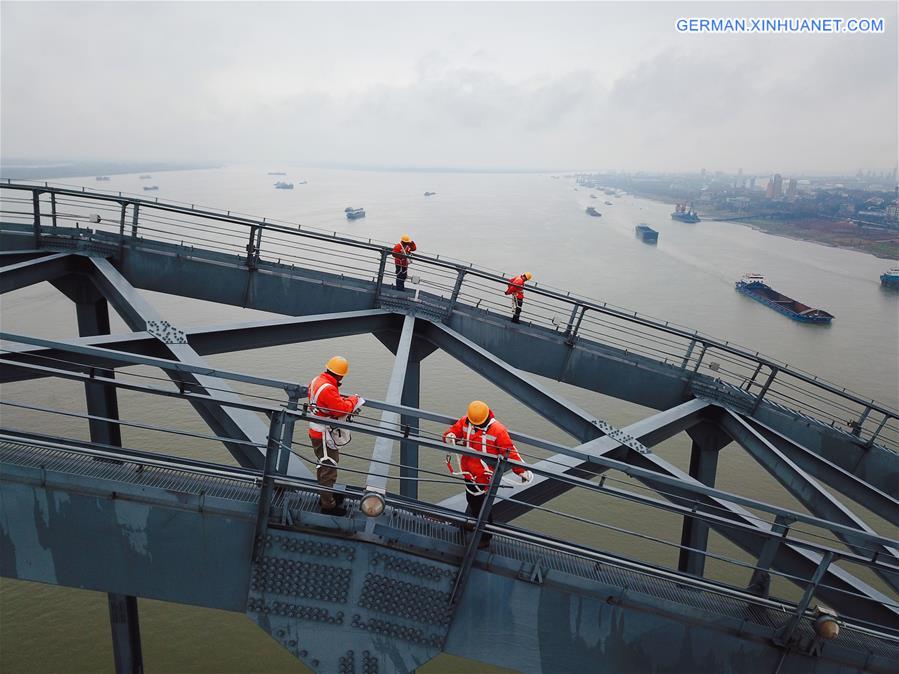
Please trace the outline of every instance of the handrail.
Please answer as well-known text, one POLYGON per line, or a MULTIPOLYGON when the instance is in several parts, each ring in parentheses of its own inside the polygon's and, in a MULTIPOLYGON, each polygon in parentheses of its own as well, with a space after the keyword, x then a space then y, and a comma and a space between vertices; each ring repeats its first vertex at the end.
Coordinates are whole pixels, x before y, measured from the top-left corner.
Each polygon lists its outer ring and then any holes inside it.
MULTIPOLYGON (((795 522, 802 522, 835 533, 843 533, 870 544, 899 548, 899 541, 891 539, 806 514, 700 484, 689 483, 654 471, 602 456, 590 456, 589 461, 647 481, 665 485, 699 496, 707 496, 745 507, 758 509, 795 522)), ((38 370, 63 378, 87 381, 158 395, 194 400, 207 400, 216 404, 270 414, 285 408, 238 401, 214 400, 202 394, 159 389, 149 386, 127 383, 118 378, 108 378, 98 374, 92 376, 72 371, 24 363, 14 363, 0 358, 0 364, 38 370)), ((398 441, 412 441, 422 447, 482 458, 483 455, 463 447, 447 445, 438 440, 381 427, 378 423, 366 424, 331 419, 330 425, 398 441)), ((510 460, 510 465, 522 466, 547 477, 590 489, 597 487, 588 480, 556 473, 510 460)), ((584 452, 541 439, 541 447, 558 453, 581 457, 584 452)), ((160 368, 182 371, 182 363, 153 359, 160 368)), ((404 415, 425 418, 417 408, 394 405, 404 415)), ((306 409, 294 411, 286 410, 285 414, 308 421, 311 416, 306 409)), ((6 333, 0 333, 0 338, 16 338, 6 333)), ((114 353, 94 347, 78 347, 114 353)), ((222 373, 233 379, 238 373, 222 373)), ((852 553, 838 553, 842 556, 853 557, 852 553)), ((133 354, 121 354, 126 361, 133 354)), ((63 349, 66 345, 58 342, 57 348, 63 349)), ((215 371, 206 368, 205 375, 215 371)), ((148 357, 133 356, 138 360, 148 357)), ((768 532, 760 531, 763 536, 768 532)))
MULTIPOLYGON (((899 412, 847 389, 743 347, 663 321, 573 294, 534 284, 527 287, 530 294, 570 307, 571 315, 566 331, 569 343, 573 344, 579 329, 589 334, 589 329, 580 327, 586 312, 603 315, 689 342, 682 366, 693 363, 697 369, 706 350, 713 349, 747 361, 752 364, 735 363, 740 367, 757 368, 752 377, 742 376, 748 392, 754 384, 759 389, 753 393, 758 403, 766 395, 777 377, 791 377, 814 389, 861 406, 861 411, 848 411, 858 419, 847 420, 861 443, 860 430, 872 411, 883 417, 878 426, 875 418, 869 422, 877 427, 866 441, 869 446, 887 425, 894 432, 893 426, 899 419, 899 412), (758 368, 767 368, 770 378, 763 387, 755 381, 758 368), (693 362, 691 358, 695 343, 702 346, 700 359, 693 362)), ((389 246, 344 235, 330 234, 301 225, 297 228, 279 222, 210 209, 130 196, 125 193, 111 193, 85 188, 51 187, 49 183, 33 184, 9 181, 0 185, 0 189, 31 192, 35 211, 35 222, 40 222, 39 197, 42 193, 114 203, 120 206, 123 224, 127 205, 133 208, 132 235, 139 229, 139 214, 145 216, 146 211, 154 210, 234 224, 250 230, 250 243, 247 247, 248 261, 259 254, 258 242, 264 232, 325 242, 377 254, 382 261, 390 252, 389 246)), ((472 278, 496 284, 505 284, 508 280, 498 273, 448 258, 415 253, 416 262, 455 275, 450 300, 451 309, 457 303, 463 283, 472 278)), ((825 412, 805 402, 806 408, 825 417, 830 416, 831 425, 839 419, 832 413, 825 412)), ((769 394, 790 400, 791 396, 774 387, 769 394)), ((379 289, 383 274, 383 264, 377 276, 379 289)), ((660 353, 646 357, 659 359, 660 353)), ((60 216, 54 211, 54 222, 60 216)), ((832 401, 824 401, 831 406, 836 404, 832 401)), ((727 372, 739 378, 739 373, 727 372)), ((548 310, 556 312, 551 304, 548 310)), ((488 305, 495 301, 487 298, 488 305)))

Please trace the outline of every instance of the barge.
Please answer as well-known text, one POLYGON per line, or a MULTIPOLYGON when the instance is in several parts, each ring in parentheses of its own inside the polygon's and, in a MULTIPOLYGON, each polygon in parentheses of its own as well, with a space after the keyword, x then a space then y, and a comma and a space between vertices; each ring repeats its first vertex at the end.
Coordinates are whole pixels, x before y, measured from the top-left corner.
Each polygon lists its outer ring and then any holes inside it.
POLYGON ((886 286, 884 287, 899 289, 899 267, 893 267, 880 276, 881 285, 886 286))
POLYGON ((364 218, 366 215, 364 208, 360 208, 346 207, 345 212, 346 218, 350 220, 356 220, 354 219, 364 218))
POLYGON ((687 207, 686 203, 679 203, 675 205, 675 210, 670 215, 671 218, 678 221, 689 223, 696 223, 701 221, 696 211, 691 204, 689 208, 687 207))
POLYGON ((645 243, 652 244, 656 244, 658 240, 658 232, 645 223, 641 223, 635 226, 635 235, 645 243))
POLYGON ((764 275, 752 273, 743 276, 735 285, 737 291, 785 315, 794 320, 808 323, 829 324, 835 316, 822 309, 813 308, 776 291, 766 284, 764 275))
POLYGON ((279 181, 274 184, 275 189, 290 190, 294 190, 294 184, 291 182, 279 181))

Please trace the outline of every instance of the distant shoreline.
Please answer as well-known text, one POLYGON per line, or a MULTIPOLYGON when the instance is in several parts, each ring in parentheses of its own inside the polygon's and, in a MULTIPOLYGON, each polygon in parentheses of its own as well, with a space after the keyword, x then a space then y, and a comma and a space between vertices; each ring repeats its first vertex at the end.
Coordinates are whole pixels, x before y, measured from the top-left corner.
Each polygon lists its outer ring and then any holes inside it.
MULTIPOLYGON (((760 219, 730 219, 726 213, 712 213, 699 211, 699 215, 704 219, 741 225, 768 234, 794 240, 814 243, 830 247, 866 253, 880 259, 895 260, 899 259, 899 231, 860 229, 848 220, 834 221, 823 218, 808 218, 792 221, 760 219)), ((667 199, 633 193, 636 196, 662 203, 669 203, 667 199)))
POLYGON ((78 162, 50 161, 40 162, 17 158, 0 162, 0 180, 47 180, 61 178, 92 176, 119 175, 137 173, 145 173, 220 168, 222 164, 200 163, 192 163, 180 164, 168 162, 118 162, 88 161, 78 162))

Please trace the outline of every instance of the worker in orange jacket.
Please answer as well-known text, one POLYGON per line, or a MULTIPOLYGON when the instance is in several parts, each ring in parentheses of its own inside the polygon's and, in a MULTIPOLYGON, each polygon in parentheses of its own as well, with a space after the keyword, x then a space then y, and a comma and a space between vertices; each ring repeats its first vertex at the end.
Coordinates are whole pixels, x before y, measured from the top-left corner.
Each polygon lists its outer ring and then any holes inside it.
POLYGON ((511 321, 518 324, 523 304, 524 294, 524 286, 527 280, 531 280, 532 276, 531 272, 525 272, 513 278, 508 282, 509 284, 504 294, 512 296, 513 306, 514 312, 511 321))
MULTIPOLYGON (((345 430, 333 428, 328 425, 329 419, 344 419, 359 409, 366 401, 357 395, 343 396, 338 392, 342 381, 348 372, 348 360, 341 356, 335 356, 329 359, 323 372, 313 379, 308 388, 309 409, 314 420, 310 421, 308 434, 318 463, 316 475, 318 483, 327 488, 333 487, 337 478, 337 465, 339 461, 339 447, 348 442, 349 435, 345 430)), ((323 513, 341 516, 347 514, 342 505, 343 497, 330 491, 323 491, 320 495, 320 506, 323 513)))
MULTIPOLYGON (((467 415, 462 417, 446 430, 443 435, 444 442, 462 446, 483 454, 495 455, 506 454, 508 458, 520 462, 524 462, 509 435, 507 428, 497 420, 487 404, 482 401, 476 400, 470 403, 467 410, 467 415)), ((450 472, 461 476, 465 481, 467 506, 466 513, 472 517, 478 517, 485 501, 487 489, 493 476, 495 464, 470 455, 447 454, 446 461, 450 472), (455 469, 453 463, 454 459, 456 463, 455 469)), ((512 471, 520 477, 523 483, 530 482, 533 478, 531 471, 519 466, 513 466, 512 471)), ((482 546, 489 545, 490 535, 485 534, 480 542, 482 546)), ((488 516, 488 522, 492 523, 492 516, 488 516)))
POLYGON ((409 255, 413 252, 417 250, 417 246, 411 238, 409 234, 403 234, 400 242, 395 245, 393 249, 393 253, 396 272, 396 288, 401 291, 405 291, 405 281, 408 275, 408 267, 410 263, 409 255))

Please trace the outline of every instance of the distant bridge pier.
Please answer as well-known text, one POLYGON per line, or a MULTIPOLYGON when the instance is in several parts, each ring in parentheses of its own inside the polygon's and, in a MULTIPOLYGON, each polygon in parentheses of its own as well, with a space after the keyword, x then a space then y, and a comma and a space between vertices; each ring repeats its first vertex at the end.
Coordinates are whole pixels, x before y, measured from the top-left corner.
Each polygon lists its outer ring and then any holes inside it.
MULTIPOLYGON (((719 451, 732 440, 710 423, 701 423, 687 430, 692 440, 689 474, 692 478, 709 487, 715 487, 719 451)), ((682 527, 681 546, 678 563, 679 570, 699 577, 703 577, 709 531, 708 524, 696 518, 685 516, 682 527)))
MULTIPOLYGON (((108 592, 108 601, 114 662, 116 674, 138 674, 143 672, 142 653, 137 602, 137 597, 108 592)), ((87 337, 110 334, 108 302, 87 278, 70 275, 54 281, 53 285, 75 303, 79 337, 87 337)), ((122 446, 120 425, 111 420, 119 418, 116 389, 113 385, 87 381, 84 385, 87 411, 89 415, 100 418, 89 420, 91 442, 118 447, 122 446)), ((96 371, 97 376, 113 379, 115 374, 114 370, 101 369, 96 371)))

